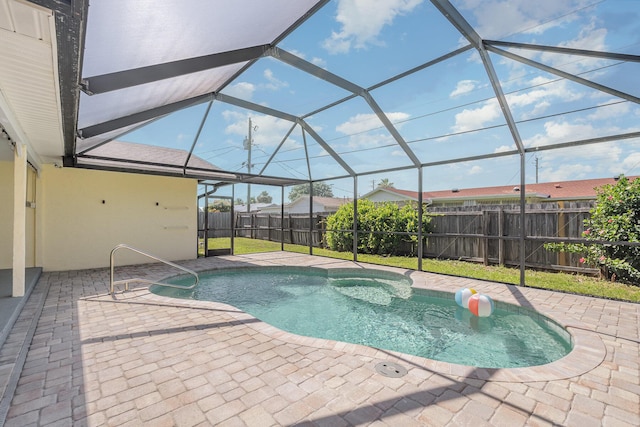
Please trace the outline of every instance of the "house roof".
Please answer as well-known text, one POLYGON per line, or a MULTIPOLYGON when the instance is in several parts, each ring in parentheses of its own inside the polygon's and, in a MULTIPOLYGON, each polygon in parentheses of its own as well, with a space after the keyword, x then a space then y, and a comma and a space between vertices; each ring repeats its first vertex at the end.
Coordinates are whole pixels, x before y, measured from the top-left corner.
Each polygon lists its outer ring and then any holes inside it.
MULTIPOLYGON (((330 210, 336 209, 343 205, 343 204, 351 202, 353 200, 350 198, 344 198, 322 197, 318 197, 314 196, 313 199, 314 204, 322 205, 325 209, 330 210)), ((289 203, 285 204, 286 207, 290 207, 302 203, 308 203, 309 197, 308 195, 304 195, 289 203)), ((263 207, 263 210, 279 209, 281 205, 274 204, 263 207)))
POLYGON ((150 172, 176 172, 188 170, 195 171, 205 170, 210 171, 220 170, 215 165, 195 155, 189 156, 189 152, 185 150, 119 141, 112 141, 111 143, 99 146, 86 152, 79 165, 86 165, 118 168, 124 163, 135 164, 137 168, 146 170, 150 172))
MULTIPOLYGON (((578 199, 596 199, 596 188, 609 184, 616 184, 616 178, 603 178, 599 179, 593 179, 569 181, 558 181, 545 183, 527 184, 525 188, 527 197, 535 197, 547 199, 559 199, 563 200, 578 199)), ((423 200, 465 199, 520 198, 519 185, 508 185, 506 186, 499 186, 423 192, 423 200)), ((362 197, 367 197, 378 191, 384 191, 396 194, 414 200, 418 200, 418 192, 391 188, 378 188, 362 197)), ((638 177, 627 177, 632 180, 638 177)))
MULTIPOLYGON (((337 208, 344 204, 352 201, 352 199, 348 198, 319 197, 315 196, 313 198, 314 203, 320 204, 328 208, 333 207, 337 208)), ((297 204, 304 200, 308 203, 309 195, 304 195, 293 201, 289 205, 297 204)))

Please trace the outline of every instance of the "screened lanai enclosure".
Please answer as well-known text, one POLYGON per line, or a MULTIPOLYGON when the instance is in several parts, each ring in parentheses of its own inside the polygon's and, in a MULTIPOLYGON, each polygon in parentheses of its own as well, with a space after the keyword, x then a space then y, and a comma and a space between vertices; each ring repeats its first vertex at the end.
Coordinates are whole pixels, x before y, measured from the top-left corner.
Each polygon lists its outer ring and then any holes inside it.
MULTIPOLYGON (((341 0, 128 1, 114 0, 71 1, 71 8, 40 0, 56 11, 58 45, 67 44, 78 55, 60 62, 61 103, 64 111, 64 166, 190 177, 200 180, 199 204, 204 212, 215 202, 229 203, 230 221, 218 228, 236 229, 228 236, 230 249, 236 236, 256 238, 262 228, 274 232, 268 239, 285 245, 293 231, 313 233, 323 222, 313 204, 328 194, 313 194, 304 199, 303 222, 292 223, 290 192, 297 187, 324 184, 333 198, 354 202, 354 224, 358 224, 358 199, 383 184, 415 193, 419 214, 428 207, 427 192, 510 185, 519 196, 509 212, 515 229, 484 246, 504 244, 515 251, 523 280, 525 267, 541 249, 537 230, 524 226, 529 204, 527 186, 537 182, 557 182, 638 174, 640 163, 640 5, 635 1, 549 0, 540 1, 412 0, 367 1, 341 0), (237 223, 237 219, 270 206, 269 224, 237 223)), ((446 248, 425 254, 427 237, 420 226, 412 236, 419 270, 425 257, 447 254, 446 248)), ((458 243, 483 233, 472 229, 470 219, 461 218, 456 230, 445 231, 458 243)), ((333 230, 353 238, 353 257, 357 259, 357 234, 386 231, 355 229, 333 230)), ((210 225, 201 224, 201 236, 214 237, 210 225)), ((309 250, 322 245, 321 239, 308 239, 309 250)))

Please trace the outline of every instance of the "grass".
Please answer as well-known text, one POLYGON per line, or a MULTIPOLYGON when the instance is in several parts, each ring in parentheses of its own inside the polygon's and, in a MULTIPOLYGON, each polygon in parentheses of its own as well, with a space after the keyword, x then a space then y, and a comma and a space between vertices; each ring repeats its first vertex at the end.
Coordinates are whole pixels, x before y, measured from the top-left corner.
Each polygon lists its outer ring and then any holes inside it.
MULTIPOLYGON (((611 282, 592 277, 576 274, 546 272, 531 270, 525 270, 525 284, 530 287, 633 302, 640 302, 640 286, 634 286, 611 282)), ((445 260, 423 259, 423 271, 485 280, 517 285, 520 281, 520 269, 500 266, 487 266, 470 262, 445 260)), ((280 251, 281 243, 243 238, 234 238, 234 253, 238 255, 251 253, 280 251)), ((368 263, 417 270, 418 265, 416 257, 386 256, 359 254, 357 260, 368 263)), ((325 249, 313 248, 314 255, 347 260, 352 260, 352 254, 348 252, 337 252, 325 249)), ((228 247, 230 242, 229 238, 209 239, 209 249, 228 247)), ((306 246, 285 244, 283 249, 292 252, 308 254, 310 249, 306 246)))

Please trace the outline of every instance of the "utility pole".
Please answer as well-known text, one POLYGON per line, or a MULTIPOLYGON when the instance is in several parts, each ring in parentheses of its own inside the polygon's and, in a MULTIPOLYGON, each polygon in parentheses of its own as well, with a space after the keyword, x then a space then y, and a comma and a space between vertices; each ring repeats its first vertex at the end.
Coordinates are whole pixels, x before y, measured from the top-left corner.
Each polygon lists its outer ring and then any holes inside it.
POLYGON ((537 185, 538 183, 538 172, 539 160, 537 156, 535 158, 535 166, 536 176, 535 181, 537 185))
MULTIPOLYGON (((251 158, 252 136, 252 125, 251 118, 249 118, 248 125, 248 137, 245 138, 243 142, 243 146, 245 150, 248 150, 248 154, 247 169, 248 174, 251 174, 251 158)), ((250 198, 250 191, 251 187, 249 183, 247 186, 247 202, 246 200, 247 211, 248 215, 250 212, 250 205, 251 207, 250 198)))

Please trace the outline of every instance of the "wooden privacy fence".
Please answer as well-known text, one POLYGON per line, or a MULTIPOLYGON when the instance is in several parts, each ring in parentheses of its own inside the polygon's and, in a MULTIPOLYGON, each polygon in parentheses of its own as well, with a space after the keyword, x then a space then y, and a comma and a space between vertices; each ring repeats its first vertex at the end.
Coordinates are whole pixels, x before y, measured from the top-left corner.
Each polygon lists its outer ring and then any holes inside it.
POLYGON ((236 237, 243 237, 281 242, 308 246, 323 247, 324 243, 324 239, 326 219, 330 213, 319 213, 312 216, 312 222, 310 227, 309 214, 287 214, 283 217, 275 214, 252 214, 240 213, 236 215, 236 237))
MULTIPOLYGON (((423 251, 425 257, 471 260, 487 264, 520 265, 521 232, 522 220, 519 206, 480 206, 453 210, 449 209, 430 209, 433 233, 428 235, 423 251)), ((524 222, 525 239, 524 246, 526 266, 531 267, 558 270, 591 271, 579 263, 580 255, 547 251, 544 247, 545 243, 561 239, 582 238, 584 220, 590 217, 591 203, 560 203, 531 204, 526 206, 524 222)))
MULTIPOLYGON (((422 254, 426 258, 457 259, 501 265, 520 265, 520 254, 521 218, 519 205, 483 205, 476 206, 449 208, 430 208, 432 232, 426 236, 422 254)), ((581 238, 584 230, 583 221, 590 217, 591 202, 558 202, 558 203, 527 204, 523 227, 527 236, 524 244, 526 267, 570 271, 595 272, 579 263, 580 255, 547 251, 543 243, 562 239, 581 238)), ((331 213, 314 213, 310 224, 308 214, 285 214, 284 218, 275 214, 255 214, 237 213, 235 219, 235 236, 317 247, 325 247, 326 219, 331 213)), ((400 250, 400 254, 409 254, 416 251, 407 235, 407 243, 400 250)), ((216 224, 217 219, 210 219, 210 224, 216 224)))
POLYGON ((198 238, 204 238, 204 229, 208 228, 208 238, 231 237, 232 233, 231 212, 198 212, 198 238))

